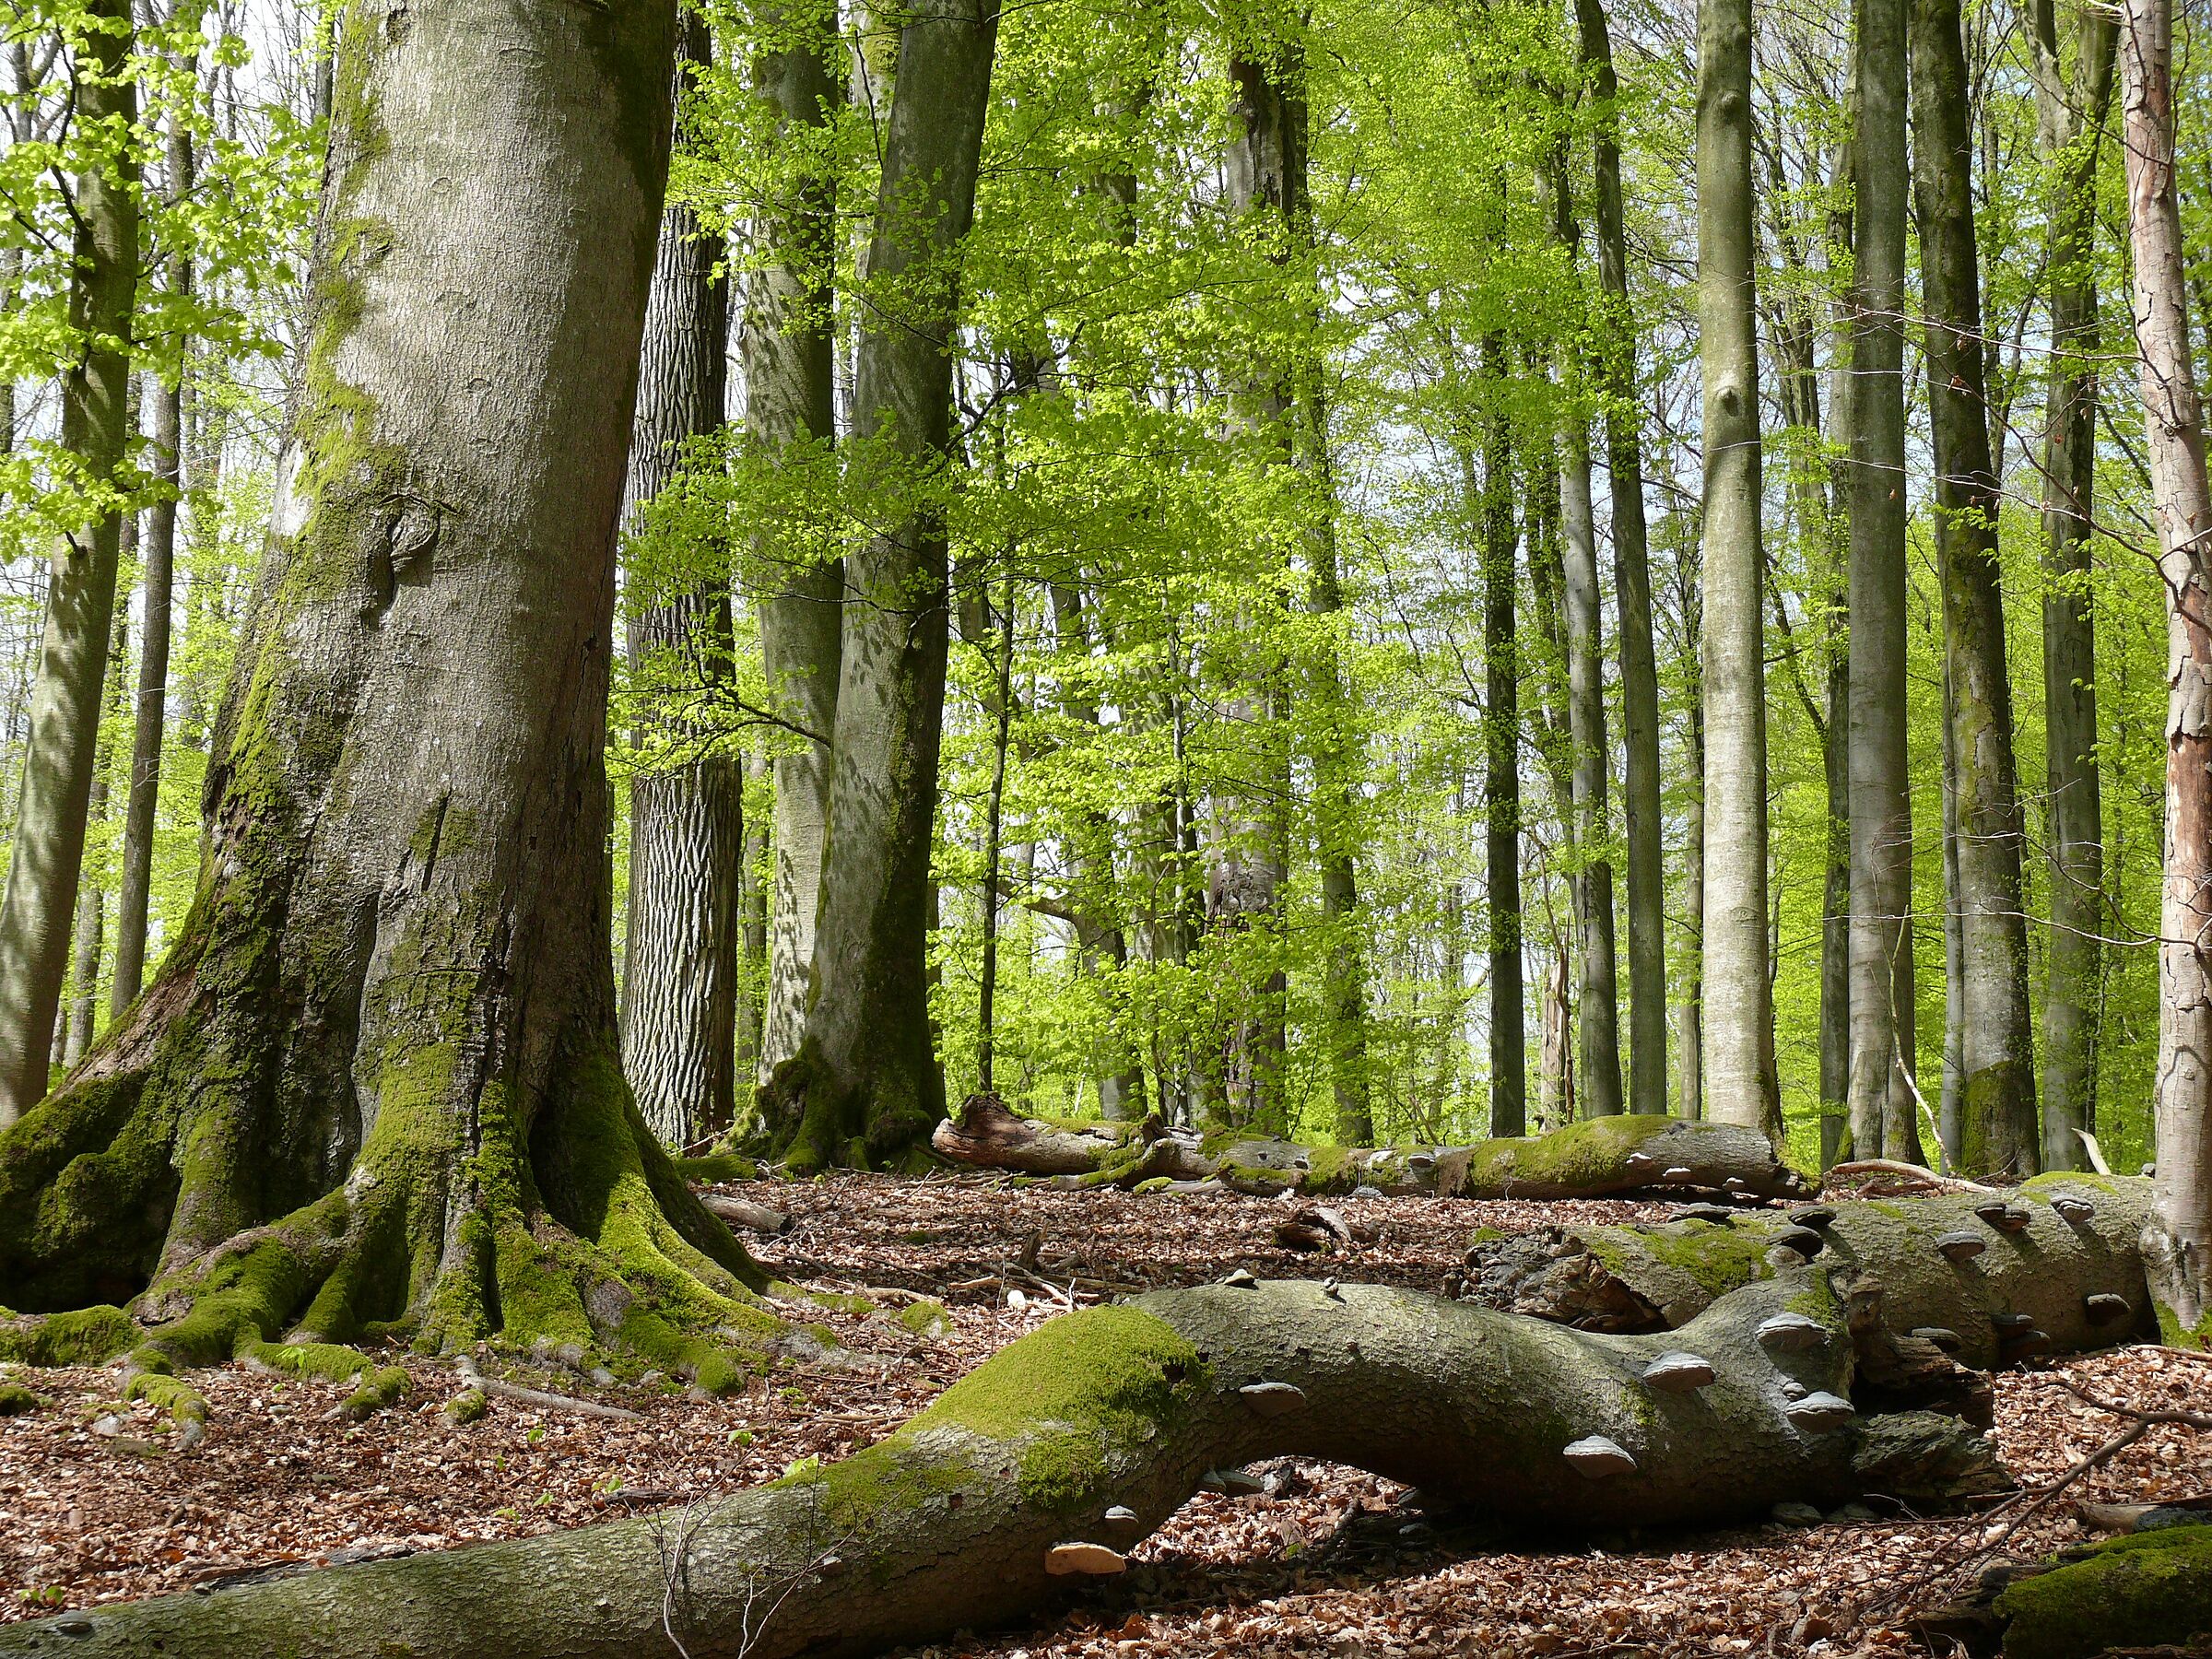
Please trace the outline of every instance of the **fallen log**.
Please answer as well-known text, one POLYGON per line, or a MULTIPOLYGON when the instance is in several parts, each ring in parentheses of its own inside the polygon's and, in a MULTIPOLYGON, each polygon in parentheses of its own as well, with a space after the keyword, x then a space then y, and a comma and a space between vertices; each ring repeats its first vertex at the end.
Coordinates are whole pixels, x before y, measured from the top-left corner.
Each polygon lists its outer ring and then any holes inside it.
POLYGON ((1761 1200, 1808 1196, 1811 1190, 1802 1175, 1780 1160, 1761 1133, 1737 1126, 1651 1116, 1618 1116, 1573 1124, 1536 1137, 1492 1139, 1468 1147, 1417 1149, 1318 1147, 1226 1131, 1205 1135, 1168 1128, 1156 1116, 1140 1123, 1066 1124, 1017 1115, 994 1096, 977 1095, 935 1130, 932 1146, 943 1156, 973 1166, 1047 1178, 1076 1186, 1109 1184, 1126 1186, 1212 1180, 1239 1192, 1271 1196, 1287 1191, 1339 1195, 1370 1186, 1382 1193, 1492 1198, 1559 1199, 1647 1191, 1761 1200))
POLYGON ((1601 1335, 1390 1288, 1250 1280, 1160 1292, 1055 1319, 992 1359, 885 1441, 832 1467, 799 1466, 773 1485, 680 1511, 527 1539, 324 1570, 202 1594, 101 1606, 0 1630, 0 1655, 297 1655, 637 1659, 679 1650, 697 1659, 869 1653, 1030 1615, 1070 1581, 1120 1571, 1129 1549, 1219 1472, 1277 1454, 1333 1459, 1419 1485, 1429 1495, 1528 1524, 1598 1529, 1759 1517, 1784 1500, 1828 1505, 1877 1492, 1922 1508, 2001 1488, 2006 1479, 1986 1440, 1954 1419, 1920 1410, 1868 1417, 1853 1406, 1847 1299, 1820 1267, 1803 1267, 1732 1293, 1680 1330, 1661 1335, 1601 1335))
POLYGON ((2083 1350, 2157 1334, 2138 1240, 2150 1205, 2148 1181, 2088 1174, 2050 1174, 2004 1194, 1955 1194, 1806 1206, 1792 1210, 1705 1211, 1658 1225, 1590 1226, 1477 1237, 1448 1291, 1488 1306, 1592 1330, 1655 1332, 1682 1325, 1741 1286, 1786 1274, 1806 1259, 1871 1275, 1884 1287, 1887 1324, 1898 1334, 1932 1330, 1965 1363, 1984 1370, 2041 1352, 2083 1350))

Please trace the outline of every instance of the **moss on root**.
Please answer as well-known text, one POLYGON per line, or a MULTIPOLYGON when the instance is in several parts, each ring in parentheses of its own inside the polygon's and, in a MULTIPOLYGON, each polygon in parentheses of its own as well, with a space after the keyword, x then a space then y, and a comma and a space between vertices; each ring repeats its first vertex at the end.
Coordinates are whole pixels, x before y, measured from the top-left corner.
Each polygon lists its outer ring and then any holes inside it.
POLYGON ((41 1397, 33 1391, 20 1382, 0 1382, 0 1418, 23 1415, 37 1409, 44 1403, 41 1397))
POLYGON ((123 1308, 104 1305, 44 1315, 0 1317, 0 1359, 43 1368, 100 1365, 130 1349, 139 1335, 123 1308))
POLYGON ((140 1371, 131 1377, 123 1393, 125 1400, 145 1400, 166 1413, 187 1442, 196 1442, 204 1430, 207 1413, 206 1399, 198 1390, 181 1378, 158 1371, 140 1371))
POLYGON ((377 1411, 395 1406, 409 1391, 410 1380, 406 1371, 396 1366, 384 1366, 371 1369, 338 1408, 343 1416, 357 1421, 365 1418, 377 1411))
POLYGON ((2212 1524, 2171 1528, 2115 1538, 2083 1559, 2011 1584, 1995 1602, 1996 1612, 2007 1620, 2004 1649, 2006 1659, 2083 1659, 2115 1649, 2196 1646, 2212 1640, 2212 1524))
POLYGON ((695 1158, 677 1158, 672 1160, 678 1174, 688 1181, 706 1184, 756 1181, 761 1178, 761 1166, 750 1159, 732 1152, 717 1152, 695 1158))

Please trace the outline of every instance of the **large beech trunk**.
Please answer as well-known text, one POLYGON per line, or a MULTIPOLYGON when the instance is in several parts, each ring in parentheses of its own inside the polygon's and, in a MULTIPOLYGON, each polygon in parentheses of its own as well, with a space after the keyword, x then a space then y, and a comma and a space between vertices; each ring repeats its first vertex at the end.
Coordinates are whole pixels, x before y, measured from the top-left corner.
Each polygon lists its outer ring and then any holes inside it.
POLYGON ((765 1277, 688 1191, 639 1118, 616 1061, 603 751, 613 620, 613 551, 640 338, 666 160, 675 5, 549 8, 457 0, 390 13, 345 30, 300 392, 281 458, 269 545, 207 773, 209 846, 194 909, 155 981, 67 1085, 0 1140, 0 1301, 34 1312, 132 1297, 145 1369, 225 1356, 257 1339, 411 1331, 423 1347, 544 1338, 650 1356, 654 1363, 735 1382, 723 1334, 772 1328, 746 1288, 765 1277))
POLYGON ((1874 1294, 1810 1268, 1740 1290, 1681 1330, 1662 1335, 1599 1335, 1387 1288, 1253 1281, 1165 1291, 1065 1316, 1013 1344, 888 1439, 844 1462, 686 1511, 532 1539, 318 1571, 218 1593, 108 1606, 0 1632, 0 1653, 185 1656, 249 1651, 446 1659, 496 1651, 513 1659, 626 1659, 680 1649, 699 1659, 866 1653, 1014 1619, 1049 1604, 1063 1574, 1119 1571, 1124 1552, 1184 1503, 1211 1472, 1274 1455, 1320 1456, 1366 1468, 1512 1522, 1604 1529, 1759 1516, 1780 1500, 1828 1503, 1874 1491, 1922 1507, 1999 1488, 2005 1478, 1987 1442, 1959 1421, 1920 1409, 1877 1416, 1851 1408, 1856 1347, 1849 1320, 1874 1294), (1787 1345, 1771 1334, 1776 1318, 1801 1324, 1787 1345))
POLYGON ((1763 1134, 1735 1126, 1641 1116, 1590 1120, 1533 1137, 1494 1139, 1458 1148, 1406 1149, 1302 1146, 1283 1140, 1224 1134, 1204 1137, 1166 1130, 1159 1122, 1065 1125, 1018 1117, 989 1097, 976 1096, 936 1129, 932 1145, 944 1156, 976 1167, 1067 1179, 1079 1185, 1211 1181, 1247 1193, 1346 1193, 1365 1186, 1389 1193, 1427 1193, 1451 1196, 1543 1199, 1597 1196, 1629 1192, 1714 1193, 1759 1199, 1805 1196, 1810 1190, 1797 1173, 1780 1162, 1763 1134))
POLYGON ((972 213, 998 18, 989 0, 959 0, 904 22, 867 274, 876 301, 860 342, 854 395, 854 465, 877 469, 904 514, 848 556, 830 806, 814 955, 814 997, 798 1053, 777 1067, 760 1099, 770 1123, 794 1124, 790 1154, 802 1164, 892 1159, 924 1138, 944 1112, 944 1083, 932 1043, 926 981, 933 842, 949 621, 947 531, 937 497, 951 440, 951 347, 959 314, 959 250, 972 213))

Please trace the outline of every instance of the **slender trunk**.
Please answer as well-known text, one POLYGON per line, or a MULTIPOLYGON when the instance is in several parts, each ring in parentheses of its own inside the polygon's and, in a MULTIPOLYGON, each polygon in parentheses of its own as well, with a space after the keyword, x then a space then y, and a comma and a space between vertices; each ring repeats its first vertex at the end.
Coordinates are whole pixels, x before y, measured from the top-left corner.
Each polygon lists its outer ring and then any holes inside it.
POLYGON ((1612 833, 1606 795, 1610 749, 1606 718, 1599 581, 1591 494, 1588 429, 1578 417, 1563 434, 1562 504, 1565 591, 1576 843, 1580 856, 1578 914, 1582 932, 1579 1023, 1581 1106, 1583 1116, 1610 1116, 1623 1112, 1616 978, 1613 873, 1608 849, 1612 833))
POLYGON ((1853 1028, 1850 1102, 1854 1153, 1918 1159, 1920 1142, 1906 1079, 1914 1060, 1908 1034, 1912 999, 1911 937, 1912 827, 1906 750, 1906 523, 1902 314, 1906 241, 1907 0, 1857 0, 1854 260, 1852 338, 1853 394, 1850 552, 1851 1018, 1853 1028))
POLYGON ((2204 418, 2192 359, 2176 178, 2171 0, 2126 0, 2121 23, 2126 169, 2134 266, 2134 314, 2141 360, 2140 379, 2169 615, 2169 686, 2163 899, 2161 914, 2159 1048, 2154 1106, 2157 1143, 2153 1213, 2144 1241, 2151 1288, 2169 1342, 2212 1346, 2212 487, 2207 484, 2204 418))
POLYGON ((986 806, 982 899, 982 952, 978 1010, 978 1058, 980 1092, 994 1094, 994 1002, 998 968, 998 915, 1000 908, 1004 798, 1008 759, 1012 702, 1012 669, 1016 634, 1014 580, 1010 567, 1004 580, 999 607, 995 672, 996 700, 992 773, 986 806))
POLYGON ((1598 268, 1610 315, 1597 332, 1600 371, 1609 397, 1606 418, 1619 648, 1625 767, 1623 794, 1630 1008, 1629 1111, 1664 1114, 1666 1101, 1666 982, 1658 694, 1642 468, 1636 320, 1630 300, 1617 115, 1618 87, 1603 0, 1576 0, 1580 49, 1597 106, 1594 141, 1594 196, 1598 268))
MULTIPOLYGON (((1853 382, 1849 370, 1848 306, 1839 293, 1830 299, 1831 356, 1828 408, 1826 542, 1822 552, 1829 618, 1825 639, 1825 773, 1827 821, 1820 989, 1821 1165, 1824 1170, 1842 1158, 1849 1137, 1851 859, 1850 855, 1850 662, 1848 646, 1850 472, 1846 463, 1853 432, 1853 382)), ((1853 147, 1846 142, 1837 147, 1830 163, 1826 261, 1831 273, 1851 255, 1854 219, 1849 192, 1853 147)))
POLYGON ((1685 843, 1683 872, 1685 929, 1689 937, 1689 949, 1685 955, 1682 994, 1677 1008, 1677 1112, 1684 1120, 1700 1121, 1705 1116, 1703 1039, 1704 831, 1707 769, 1700 679, 1692 663, 1693 684, 1688 708, 1692 769, 1692 792, 1685 812, 1685 843))
POLYGON ((1959 0, 1912 0, 1912 75, 1917 138, 1914 156, 1927 324, 1925 341, 1936 477, 1936 527, 1943 585, 1946 667, 1952 705, 1957 800, 1957 923, 1959 937, 1959 1166, 1966 1173, 2019 1179, 2037 1172, 2040 1160, 2022 867, 2023 844, 1997 540, 2001 492, 1990 444, 1978 246, 1974 216, 1970 86, 1959 0))
POLYGON ((2045 952, 2043 1164, 2053 1171, 2086 1167, 2078 1132, 2095 1133, 2105 903, 2101 791, 2097 757, 2097 669, 2091 563, 2100 330, 2095 258, 2098 157, 2111 99, 2118 37, 2115 17, 2104 7, 2084 5, 2075 14, 2075 74, 2070 90, 2060 81, 2055 4, 2044 0, 2034 8, 2033 43, 2044 72, 2039 76, 2039 127, 2045 165, 2054 172, 2046 235, 2053 365, 2047 403, 2042 514, 2046 588, 2042 617, 2050 927, 2045 952))
POLYGON ((1504 391, 1503 345, 1494 335, 1480 343, 1482 382, 1492 406, 1484 418, 1481 561, 1485 665, 1485 771, 1483 797, 1486 821, 1488 939, 1489 968, 1489 1127, 1493 1136, 1518 1136, 1526 1131, 1527 1106, 1520 856, 1519 697, 1521 665, 1515 632, 1518 541, 1513 504, 1511 426, 1500 404, 1504 391))
POLYGON ((770 917, 770 881, 764 877, 770 856, 769 815, 762 798, 769 791, 771 762, 765 754, 754 749, 747 753, 743 764, 745 783, 743 854, 739 878, 740 964, 734 1071, 741 1096, 747 1091, 747 1081, 757 1074, 761 1049, 770 917))
MULTIPOLYGON (((880 1160, 905 1153, 944 1115, 944 1079, 933 1048, 927 982, 931 874, 949 617, 946 524, 925 491, 899 503, 889 524, 847 555, 830 796, 815 952, 815 991, 800 1051, 773 1073, 765 1104, 770 1118, 797 1121, 793 1152, 803 1165, 860 1156, 880 1160)), ((959 320, 960 248, 971 218, 998 18, 993 0, 958 0, 904 22, 867 270, 879 301, 865 324, 855 371, 853 441, 866 465, 885 466, 897 496, 904 479, 938 473, 950 458, 951 344, 959 320)))
POLYGON ((1573 1122, 1578 1115, 1569 956, 1563 938, 1554 936, 1550 965, 1543 974, 1540 1012, 1538 1130, 1546 1134, 1573 1122))
MULTIPOLYGON (((182 461, 182 408, 191 363, 189 353, 180 364, 175 382, 155 384, 149 467, 159 488, 147 512, 142 561, 141 646, 135 688, 133 743, 120 877, 111 1018, 119 1018, 143 987, 152 863, 165 728, 179 501, 185 481, 182 461)), ((172 119, 167 139, 167 190, 172 203, 188 199, 195 172, 192 127, 182 119, 172 119)), ((169 259, 167 287, 181 300, 193 292, 194 272, 190 258, 179 252, 169 259)))
MULTIPOLYGON (((4 900, 0 900, 0 1130, 12 1124, 47 1094, 53 1030, 69 959, 70 937, 94 770, 118 561, 120 517, 111 513, 58 537, 53 551, 46 620, 33 699, 23 788, 4 900)), ((102 486, 122 464, 130 424, 128 343, 138 266, 135 163, 127 151, 78 175, 74 185, 75 243, 67 319, 85 345, 62 378, 59 444, 102 486)), ((76 76, 76 119, 82 127, 131 127, 136 118, 136 81, 124 70, 132 46, 133 12, 125 0, 92 0, 85 20, 91 26, 74 47, 88 72, 76 76)))
POLYGON ((1750 92, 1753 45, 1749 0, 1700 0, 1697 131, 1700 324, 1705 479, 1701 555, 1703 716, 1707 755, 1703 812, 1703 960, 1707 1112, 1716 1121, 1762 1128, 1779 1141, 1781 1123, 1774 1064, 1771 989, 1767 971, 1768 811, 1762 606, 1761 481, 1750 92))
MULTIPOLYGON (((98 983, 105 937, 105 861, 88 865, 79 882, 71 975, 72 996, 63 1044, 63 1065, 72 1070, 91 1048, 98 1010, 98 983)), ((99 834, 108 818, 114 765, 112 721, 120 719, 123 698, 123 670, 127 655, 127 606, 116 609, 110 653, 106 705, 88 812, 88 839, 99 834)), ((135 515, 125 513, 120 562, 127 564, 135 555, 135 515)))
MULTIPOLYGON (((845 579, 841 560, 809 559, 762 534, 753 545, 759 582, 755 600, 769 693, 778 714, 804 735, 804 747, 776 755, 773 764, 773 865, 766 1001, 755 1073, 761 1084, 799 1049, 814 989, 815 949, 841 662, 841 613, 845 579)), ((765 235, 780 257, 752 277, 743 345, 748 442, 791 469, 826 453, 835 434, 836 335, 830 300, 837 243, 832 182, 806 171, 790 195, 773 203, 765 235)), ((826 0, 802 0, 753 65, 754 88, 797 148, 812 141, 833 111, 836 94, 827 65, 836 40, 836 7, 826 0)), ((855 76, 854 97, 867 98, 884 91, 874 73, 855 76)), ((781 1138, 793 1125, 770 1124, 771 1138, 781 1138)))
MULTIPOLYGON (((743 782, 740 759, 716 744, 711 714, 688 716, 681 711, 711 698, 734 672, 730 582, 712 545, 683 548, 681 592, 658 593, 651 557, 631 562, 631 669, 653 709, 639 729, 648 755, 631 783, 631 845, 621 1035, 624 1069, 646 1122, 665 1145, 678 1148, 730 1124, 735 1112, 739 870, 743 846, 743 782), (691 572, 701 559, 711 567, 707 581, 691 572)), ((704 233, 689 206, 677 202, 664 211, 647 312, 626 488, 625 520, 629 535, 647 547, 666 535, 651 524, 652 504, 677 476, 686 441, 720 430, 724 416, 729 319, 720 238, 704 233)), ((681 19, 677 89, 707 65, 712 41, 703 18, 687 10, 681 19)))
POLYGON ((1963 927, 1959 895, 1958 716, 1953 679, 1947 662, 1943 670, 1941 725, 1941 817, 1943 838, 1944 946, 1945 949, 1945 1018, 1938 1116, 1939 1170, 1955 1171, 1962 1167, 1961 1079, 1963 998, 1963 927))

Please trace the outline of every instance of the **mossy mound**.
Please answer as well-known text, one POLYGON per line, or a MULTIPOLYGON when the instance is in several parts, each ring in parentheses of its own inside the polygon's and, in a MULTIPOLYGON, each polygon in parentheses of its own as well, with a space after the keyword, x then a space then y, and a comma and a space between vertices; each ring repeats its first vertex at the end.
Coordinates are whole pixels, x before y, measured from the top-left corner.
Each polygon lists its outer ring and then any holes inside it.
POLYGON ((2212 1651, 2212 1524, 2170 1528, 2115 1538, 2084 1559, 2012 1584, 1995 1602, 1996 1612, 2007 1620, 2003 1650, 2007 1659, 2088 1659, 2111 1650, 2166 1646, 2212 1651))
POLYGON ((14 1382, 0 1382, 0 1418, 18 1416, 36 1410, 43 1402, 41 1396, 26 1386, 14 1382))

